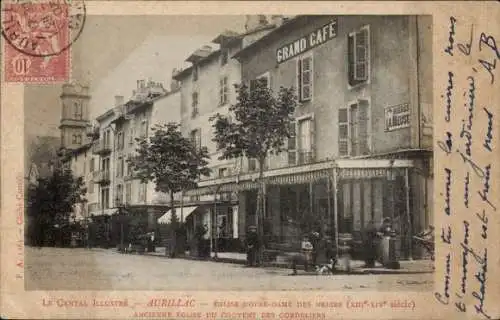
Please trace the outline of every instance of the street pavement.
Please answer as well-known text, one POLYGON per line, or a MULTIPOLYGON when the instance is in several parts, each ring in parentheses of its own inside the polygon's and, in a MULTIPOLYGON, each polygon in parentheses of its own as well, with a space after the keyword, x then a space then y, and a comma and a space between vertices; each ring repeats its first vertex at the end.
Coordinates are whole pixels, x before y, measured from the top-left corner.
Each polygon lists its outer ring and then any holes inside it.
POLYGON ((297 276, 290 276, 290 270, 279 268, 248 268, 241 265, 209 261, 201 261, 178 259, 172 259, 165 257, 117 253, 115 250, 74 248, 39 248, 25 247, 25 282, 26 290, 171 290, 189 291, 193 290, 212 291, 239 290, 288 291, 292 290, 361 291, 431 291, 433 287, 433 273, 362 275, 326 275, 304 274, 297 276))

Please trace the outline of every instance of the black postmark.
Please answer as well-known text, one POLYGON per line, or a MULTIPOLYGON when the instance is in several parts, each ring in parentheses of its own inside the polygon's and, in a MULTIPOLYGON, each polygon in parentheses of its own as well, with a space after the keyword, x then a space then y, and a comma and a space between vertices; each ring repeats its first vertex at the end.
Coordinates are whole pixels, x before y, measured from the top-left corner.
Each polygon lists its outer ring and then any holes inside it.
POLYGON ((16 50, 27 55, 37 57, 44 57, 55 56, 68 49, 78 39, 82 32, 85 24, 86 16, 86 9, 84 0, 12 0, 2 4, 2 15, 1 30, 3 38, 16 50))

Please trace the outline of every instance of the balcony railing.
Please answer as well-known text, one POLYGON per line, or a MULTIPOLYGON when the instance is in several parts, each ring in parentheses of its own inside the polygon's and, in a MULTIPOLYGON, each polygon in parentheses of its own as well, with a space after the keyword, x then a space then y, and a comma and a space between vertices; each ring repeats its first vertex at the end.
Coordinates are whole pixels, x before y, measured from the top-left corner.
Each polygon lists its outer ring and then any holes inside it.
POLYGON ((311 151, 298 151, 298 164, 301 165, 306 164, 310 164, 314 162, 314 153, 311 151))
POLYGON ((96 181, 96 183, 103 184, 108 184, 110 181, 110 174, 109 170, 101 170, 99 171, 95 171, 94 174, 94 181, 96 181))
POLYGON ((92 150, 94 154, 99 155, 109 154, 111 151, 111 146, 109 143, 105 143, 105 141, 101 140, 99 141, 98 141, 93 145, 92 150))

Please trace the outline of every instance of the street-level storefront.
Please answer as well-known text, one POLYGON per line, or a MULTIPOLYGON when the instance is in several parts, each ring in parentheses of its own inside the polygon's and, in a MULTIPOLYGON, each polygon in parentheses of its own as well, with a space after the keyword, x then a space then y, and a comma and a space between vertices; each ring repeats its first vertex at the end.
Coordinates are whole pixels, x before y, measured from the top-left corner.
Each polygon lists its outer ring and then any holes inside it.
MULTIPOLYGON (((266 214, 263 221, 264 239, 266 243, 279 243, 283 244, 300 241, 301 236, 305 233, 314 230, 338 240, 338 235, 347 235, 359 243, 363 229, 372 221, 375 225, 379 225, 383 218, 390 217, 398 236, 397 246, 401 258, 408 258, 410 254, 419 257, 411 249, 411 235, 426 227, 423 222, 428 220, 423 190, 429 183, 423 183, 417 178, 421 175, 413 160, 403 159, 347 159, 266 171, 264 174, 266 195, 265 200, 266 214)), ((239 192, 238 215, 239 238, 243 241, 248 227, 256 224, 256 204, 258 184, 253 174, 246 174, 232 180, 228 178, 218 180, 218 190, 239 192)), ((191 192, 202 194, 215 188, 203 186, 191 192)))
MULTIPOLYGON (((229 193, 217 194, 217 201, 206 201, 190 202, 176 207, 176 217, 184 224, 186 232, 186 238, 188 245, 188 249, 196 256, 195 247, 198 241, 206 242, 208 246, 214 251, 240 251, 241 247, 238 235, 238 204, 231 200, 229 193)), ((165 225, 171 223, 172 210, 169 210, 157 220, 160 225, 165 225)))

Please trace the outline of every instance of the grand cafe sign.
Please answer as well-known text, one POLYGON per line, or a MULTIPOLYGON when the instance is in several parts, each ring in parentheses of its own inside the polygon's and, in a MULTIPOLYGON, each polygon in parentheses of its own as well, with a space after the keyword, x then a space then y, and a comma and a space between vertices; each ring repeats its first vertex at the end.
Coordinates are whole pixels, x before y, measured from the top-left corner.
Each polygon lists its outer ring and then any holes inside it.
POLYGON ((291 59, 305 52, 330 40, 337 36, 337 23, 336 19, 327 24, 300 38, 288 44, 277 49, 276 54, 277 63, 281 63, 291 59))

